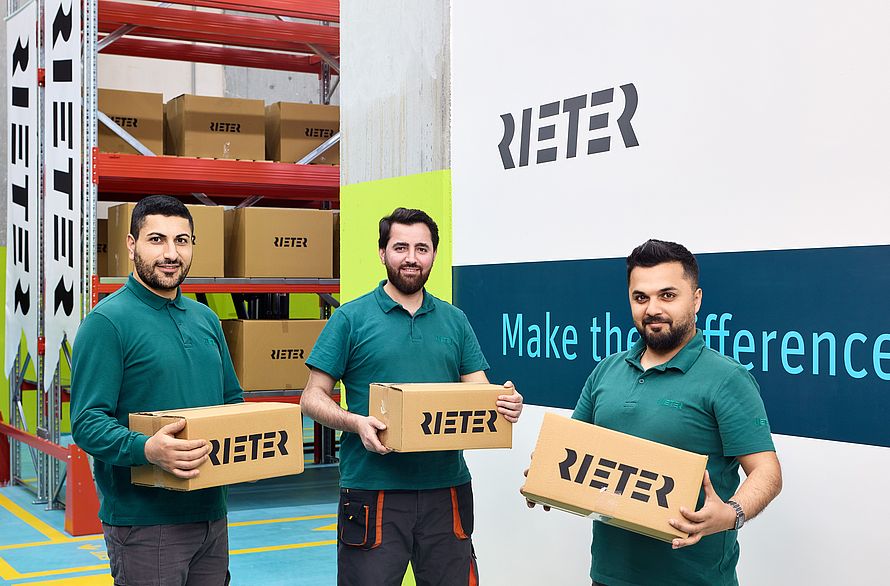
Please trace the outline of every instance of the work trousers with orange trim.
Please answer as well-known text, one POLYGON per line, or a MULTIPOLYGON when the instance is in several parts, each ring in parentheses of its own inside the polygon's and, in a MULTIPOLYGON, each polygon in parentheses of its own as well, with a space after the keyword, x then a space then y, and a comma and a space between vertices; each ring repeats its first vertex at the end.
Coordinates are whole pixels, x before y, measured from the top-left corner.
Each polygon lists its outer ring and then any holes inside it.
POLYGON ((471 538, 474 520, 472 486, 467 484, 448 488, 416 491, 376 491, 341 488, 338 514, 338 586, 400 586, 410 560, 417 586, 477 586, 478 572, 471 538))

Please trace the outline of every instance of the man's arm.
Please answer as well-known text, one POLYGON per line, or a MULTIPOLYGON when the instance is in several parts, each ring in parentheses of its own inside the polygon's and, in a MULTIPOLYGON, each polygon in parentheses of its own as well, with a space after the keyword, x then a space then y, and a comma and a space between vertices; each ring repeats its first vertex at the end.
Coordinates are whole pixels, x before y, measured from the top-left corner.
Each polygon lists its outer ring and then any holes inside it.
MULTIPOLYGON (((741 506, 747 520, 754 518, 778 495, 782 487, 782 478, 780 465, 775 452, 765 451, 737 457, 747 476, 732 499, 741 506)), ((697 511, 690 511, 684 507, 680 509, 683 519, 672 519, 670 522, 673 527, 689 534, 688 539, 673 539, 672 546, 676 549, 695 544, 704 536, 734 528, 736 516, 735 509, 723 501, 715 492, 706 471, 703 486, 706 495, 704 505, 697 511)))
MULTIPOLYGON (((518 422, 523 406, 523 396, 516 391, 513 381, 506 381, 503 386, 510 395, 499 395, 497 403, 498 412, 502 414, 509 422, 514 423, 518 422)), ((460 382, 490 383, 484 371, 480 370, 460 376, 460 382)))
POLYGON ((386 425, 374 417, 370 416, 362 416, 345 410, 333 400, 332 395, 336 379, 321 370, 310 367, 310 376, 301 398, 301 406, 304 412, 312 419, 327 427, 357 434, 367 450, 380 454, 386 454, 392 451, 379 441, 378 432, 386 429, 386 425))

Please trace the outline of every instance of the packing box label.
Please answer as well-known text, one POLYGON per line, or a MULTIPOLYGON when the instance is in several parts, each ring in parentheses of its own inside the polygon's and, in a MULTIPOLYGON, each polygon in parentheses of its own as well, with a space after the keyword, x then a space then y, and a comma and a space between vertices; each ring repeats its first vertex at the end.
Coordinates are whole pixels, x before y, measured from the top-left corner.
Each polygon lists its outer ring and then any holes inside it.
POLYGON ((133 484, 188 491, 242 482, 302 473, 304 466, 301 411, 299 405, 265 402, 261 403, 242 403, 207 407, 129 414, 129 429, 151 436, 166 425, 182 418, 186 419, 185 428, 175 436, 179 439, 204 439, 210 441, 211 449, 208 460, 198 468, 200 474, 194 479, 181 479, 153 465, 131 467, 131 480, 133 484))
POLYGON ((225 271, 227 277, 326 278, 331 278, 333 262, 333 213, 328 210, 261 208, 232 209, 225 213, 226 263, 225 271))
POLYGON ((669 519, 682 517, 679 511, 681 506, 695 511, 707 461, 707 457, 546 412, 526 482, 520 491, 531 501, 545 504, 580 515, 593 517, 603 522, 667 542, 677 537, 686 538, 686 534, 670 526, 669 519))
POLYGON ((303 389, 308 381, 309 371, 305 364, 306 359, 325 325, 326 320, 223 320, 222 325, 235 370, 243 390, 274 390, 303 389))
POLYGON ((387 425, 387 429, 379 433, 380 442, 397 452, 413 452, 512 447, 512 425, 496 409, 497 396, 505 394, 504 386, 484 383, 373 383, 370 388, 369 413, 387 425))
MULTIPOLYGON (((304 157, 339 131, 339 107, 332 105, 308 104, 279 102, 266 106, 266 157, 275 161, 295 163, 304 157)), ((312 163, 335 165, 339 164, 339 144, 336 144, 313 160, 312 163)))
POLYGON ((264 100, 211 97, 184 94, 168 101, 165 107, 166 133, 165 152, 172 155, 229 159, 264 160, 265 154, 264 100))
MULTIPOLYGON (((163 95, 159 93, 136 92, 101 88, 98 91, 98 108, 131 135, 156 155, 164 154, 163 135, 163 114, 164 110, 163 95)), ((98 128, 98 144, 100 152, 132 154, 138 154, 134 148, 103 124, 99 123, 98 128)))
MULTIPOLYGON (((188 274, 192 277, 224 277, 224 212, 222 206, 186 205, 193 218, 194 226, 195 244, 193 248, 192 263, 188 274)), ((130 260, 127 245, 127 236, 130 230, 130 223, 135 203, 126 203, 111 207, 108 211, 107 238, 108 255, 107 260, 107 276, 127 276, 133 269, 133 264, 130 260)))

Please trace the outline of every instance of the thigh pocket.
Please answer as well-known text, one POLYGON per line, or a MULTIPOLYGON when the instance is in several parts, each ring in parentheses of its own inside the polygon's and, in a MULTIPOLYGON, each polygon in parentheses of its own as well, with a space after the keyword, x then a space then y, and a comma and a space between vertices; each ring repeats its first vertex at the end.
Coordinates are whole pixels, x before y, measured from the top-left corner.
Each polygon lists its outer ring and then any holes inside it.
POLYGON ((340 542, 347 546, 357 547, 367 550, 373 549, 379 546, 382 540, 382 522, 384 491, 376 491, 341 489, 338 517, 338 531, 340 542))
POLYGON ((451 488, 452 505, 453 527, 455 536, 461 539, 467 539, 472 535, 474 527, 474 515, 472 486, 470 482, 465 484, 451 488))

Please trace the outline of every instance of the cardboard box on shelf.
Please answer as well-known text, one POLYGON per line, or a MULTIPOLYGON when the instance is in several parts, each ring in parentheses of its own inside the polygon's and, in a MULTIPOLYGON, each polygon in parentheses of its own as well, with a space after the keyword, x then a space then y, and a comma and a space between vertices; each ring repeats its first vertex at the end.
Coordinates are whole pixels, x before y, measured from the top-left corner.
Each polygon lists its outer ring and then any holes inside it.
POLYGON ((333 210, 333 247, 332 252, 333 266, 332 275, 335 279, 340 277, 340 210, 333 210))
POLYGON ((677 537, 686 538, 686 534, 671 527, 668 521, 672 518, 682 518, 679 511, 681 506, 695 511, 708 457, 546 412, 526 481, 521 491, 527 499, 580 515, 592 517, 608 524, 668 542, 677 537))
MULTIPOLYGON (((193 218, 195 241, 189 277, 224 277, 224 214, 222 206, 186 205, 193 218)), ((130 228, 130 223, 135 203, 125 203, 109 208, 107 229, 108 257, 107 276, 127 276, 133 269, 133 264, 130 260, 126 243, 130 228)))
MULTIPOLYGON (((301 159, 339 131, 339 106, 327 105, 278 102, 266 107, 266 155, 270 160, 294 163, 301 159)), ((338 165, 340 149, 338 144, 333 146, 318 157, 311 163, 338 165)))
POLYGON ((99 219, 97 222, 96 239, 97 243, 97 264, 96 268, 98 276, 108 276, 108 219, 99 219))
POLYGON ((199 475, 192 479, 179 478, 154 465, 131 467, 131 480, 133 484, 184 491, 188 491, 261 479, 303 473, 304 464, 301 410, 299 406, 285 403, 263 402, 234 404, 187 409, 134 413, 129 415, 129 429, 149 436, 178 419, 186 419, 186 425, 175 437, 179 439, 202 439, 210 441, 211 449, 208 460, 198 468, 199 475))
POLYGON ((305 364, 306 359, 325 325, 326 320, 223 320, 222 326, 238 379, 245 390, 276 390, 303 389, 308 381, 309 371, 305 364))
POLYGON ((332 276, 333 215, 330 211, 305 209, 249 208, 228 210, 225 215, 226 277, 328 278, 332 276))
MULTIPOLYGON (((164 155, 163 109, 164 111, 163 94, 153 93, 117 90, 101 88, 98 91, 98 110, 104 113, 156 155, 164 155)), ((100 152, 131 154, 139 154, 134 148, 103 124, 101 122, 98 126, 98 144, 100 152)))
POLYGON ((397 452, 414 452, 512 447, 512 424, 496 411, 497 396, 504 394, 504 386, 482 383, 373 383, 370 388, 369 413, 387 425, 387 429, 379 433, 380 442, 397 452))
POLYGON ((166 135, 169 139, 165 147, 165 154, 183 156, 229 159, 265 160, 265 137, 264 104, 262 100, 210 97, 184 94, 168 101, 165 107, 166 135))

